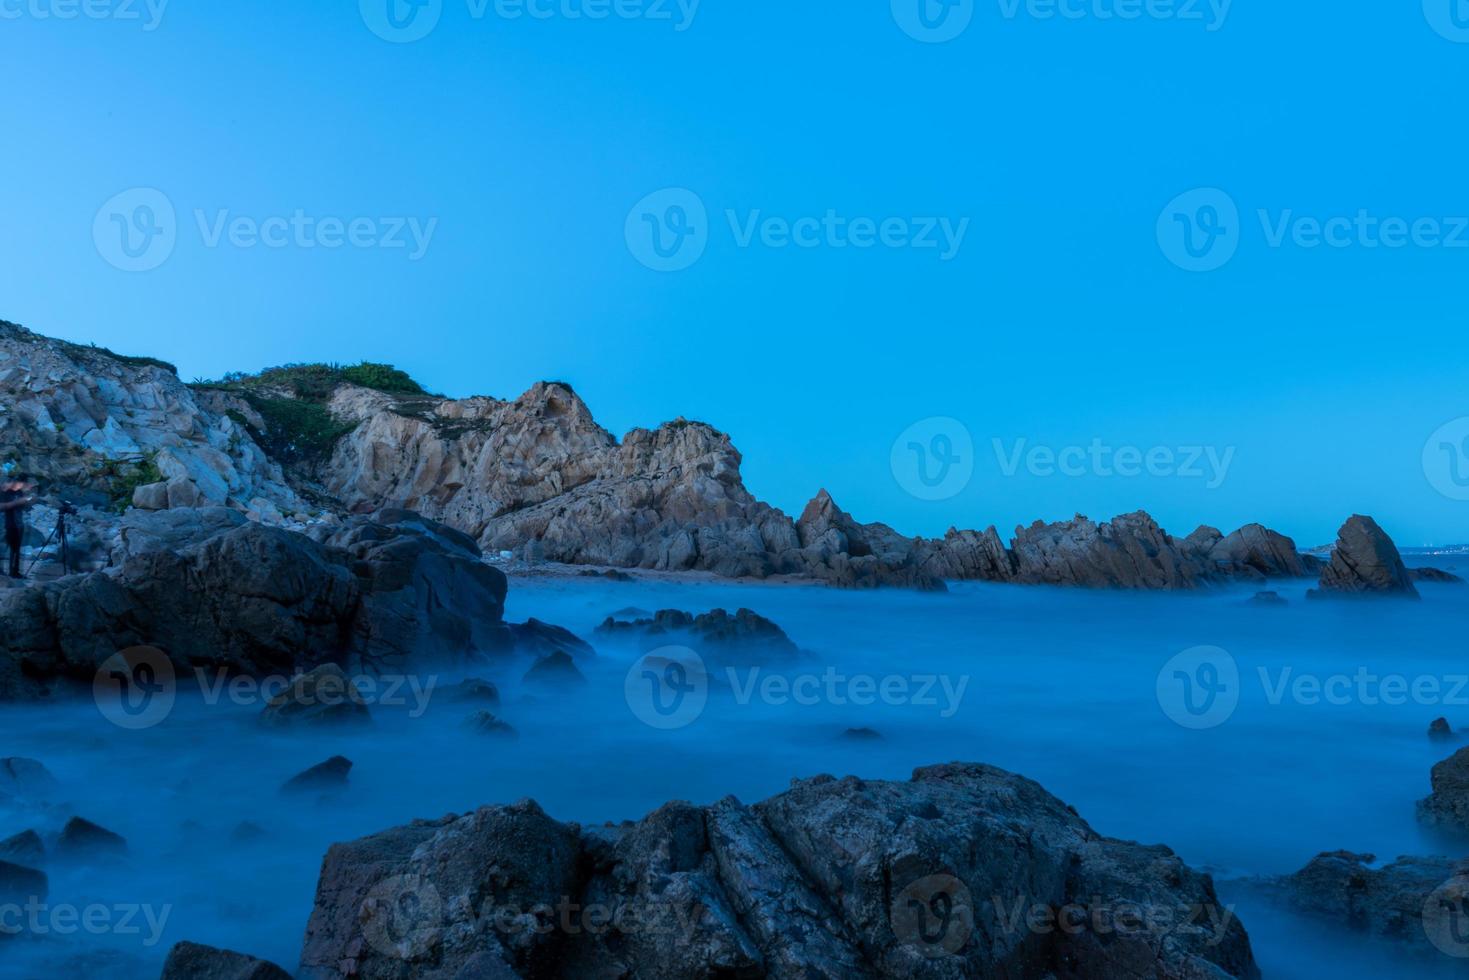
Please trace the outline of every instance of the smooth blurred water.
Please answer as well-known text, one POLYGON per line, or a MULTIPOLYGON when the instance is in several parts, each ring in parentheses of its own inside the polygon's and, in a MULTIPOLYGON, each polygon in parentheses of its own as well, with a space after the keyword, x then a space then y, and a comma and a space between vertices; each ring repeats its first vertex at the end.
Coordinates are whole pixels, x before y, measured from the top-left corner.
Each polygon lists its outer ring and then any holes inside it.
POLYGON ((581 691, 524 698, 515 681, 524 669, 472 671, 502 684, 504 717, 521 732, 514 743, 470 735, 460 726, 473 707, 431 697, 426 715, 379 707, 371 731, 297 736, 264 731, 255 724, 259 705, 221 706, 183 698, 162 725, 134 733, 109 724, 90 702, 67 707, 7 708, 0 715, 0 754, 40 758, 63 783, 67 807, 50 812, 0 810, 0 837, 30 827, 55 830, 69 813, 81 814, 129 838, 130 860, 114 869, 51 872, 51 904, 147 904, 169 915, 155 946, 142 935, 51 936, 0 945, 0 976, 55 975, 57 956, 86 951, 85 975, 154 978, 169 946, 183 938, 235 948, 294 967, 326 846, 404 822, 531 796, 557 818, 586 822, 636 818, 671 798, 708 802, 730 793, 751 802, 783 790, 792 778, 827 773, 905 780, 915 766, 954 760, 984 761, 1033 777, 1107 835, 1170 845, 1190 863, 1215 873, 1226 901, 1236 901, 1267 977, 1430 976, 1459 965, 1400 960, 1279 914, 1227 883, 1232 877, 1293 872, 1321 850, 1350 849, 1379 855, 1465 853, 1462 845, 1426 834, 1414 820, 1414 802, 1428 793, 1428 769, 1455 746, 1429 742, 1425 728, 1438 715, 1469 728, 1469 688, 1457 692, 1459 705, 1399 704, 1270 702, 1257 670, 1317 675, 1390 674, 1437 677, 1446 693, 1469 668, 1461 647, 1469 614, 1469 587, 1423 585, 1424 602, 1305 602, 1305 584, 1285 586, 1286 608, 1247 607, 1248 590, 1181 595, 1099 593, 963 583, 946 595, 714 583, 616 582, 581 578, 514 580, 507 618, 535 617, 567 626, 597 644, 600 657, 582 666, 591 683, 581 691), (934 704, 740 703, 727 685, 715 685, 704 713, 684 729, 662 732, 640 722, 624 699, 624 681, 640 649, 592 635, 609 612, 629 608, 751 608, 779 623, 810 656, 795 672, 907 678, 916 690, 927 675, 941 675, 964 694, 947 718, 942 685, 933 685, 934 704), (1157 677, 1171 657, 1197 645, 1227 650, 1240 669, 1239 707, 1218 727, 1192 731, 1172 722, 1159 705, 1157 677), (287 777, 338 752, 355 761, 349 792, 336 804, 283 800, 276 789, 287 777), (235 841, 230 831, 249 820, 267 832, 259 841, 235 841), (845 728, 879 730, 881 741, 842 741, 845 728))

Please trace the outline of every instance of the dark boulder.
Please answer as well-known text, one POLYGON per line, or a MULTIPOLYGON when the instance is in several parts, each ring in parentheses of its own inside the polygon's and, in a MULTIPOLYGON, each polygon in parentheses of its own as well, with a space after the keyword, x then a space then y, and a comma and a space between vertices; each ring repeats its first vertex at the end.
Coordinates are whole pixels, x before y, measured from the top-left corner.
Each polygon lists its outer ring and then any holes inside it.
POLYGON ((128 850, 125 838, 90 821, 80 817, 73 817, 64 826, 57 840, 57 853, 64 860, 77 860, 114 859, 124 856, 128 850))
POLYGON ((32 867, 39 867, 45 862, 45 849, 43 840, 35 830, 26 830, 0 841, 0 861, 4 861, 32 867))
POLYGON ((644 645, 675 643, 687 643, 709 658, 722 662, 747 661, 762 663, 786 661, 800 657, 801 650, 776 623, 748 609, 743 608, 732 614, 721 608, 697 615, 678 610, 661 610, 650 618, 627 621, 609 617, 596 629, 600 633, 615 636, 633 636, 645 640, 644 645))
POLYGON ((345 789, 348 784, 348 776, 354 765, 351 761, 341 756, 335 756, 298 774, 284 783, 281 788, 281 793, 287 795, 297 795, 309 793, 332 794, 338 793, 345 789))
POLYGON ((588 682, 569 655, 559 650, 539 660, 527 671, 522 680, 527 687, 536 688, 547 691, 562 691, 585 686, 588 682))
POLYGON ((1248 577, 1253 573, 1265 578, 1299 578, 1307 574, 1293 540, 1259 524, 1248 524, 1213 544, 1206 556, 1222 571, 1235 576, 1248 577))
POLYGON ((475 734, 510 740, 516 739, 518 734, 515 728, 488 711, 481 710, 468 717, 465 722, 465 728, 475 734))
POLYGON ((1408 568, 1409 578, 1414 582, 1428 582, 1442 584, 1463 584, 1466 580, 1460 576, 1445 570, 1430 567, 1408 568))
POLYGON ((24 906, 31 900, 46 898, 48 893, 48 880, 46 874, 33 868, 0 860, 0 906, 24 906))
POLYGON ((1394 543, 1370 516, 1353 515, 1341 528, 1329 562, 1321 575, 1318 589, 1308 594, 1314 598, 1367 595, 1418 598, 1418 593, 1394 543))
POLYGON ((1428 734, 1431 739, 1438 740, 1448 740, 1453 738, 1454 734, 1450 725, 1446 718, 1440 717, 1430 723, 1428 730, 1428 734))
POLYGON ((558 651, 567 653, 577 659, 590 659, 596 656, 595 651, 591 646, 571 632, 561 627, 532 618, 523 624, 512 624, 509 628, 518 652, 540 659, 558 651))
POLYGON ((290 974, 274 964, 239 953, 185 941, 175 945, 169 952, 160 980, 291 980, 290 974))
POLYGON ((1289 605, 1287 600, 1274 591, 1263 591, 1255 594, 1244 604, 1254 607, 1268 607, 1277 608, 1289 605))

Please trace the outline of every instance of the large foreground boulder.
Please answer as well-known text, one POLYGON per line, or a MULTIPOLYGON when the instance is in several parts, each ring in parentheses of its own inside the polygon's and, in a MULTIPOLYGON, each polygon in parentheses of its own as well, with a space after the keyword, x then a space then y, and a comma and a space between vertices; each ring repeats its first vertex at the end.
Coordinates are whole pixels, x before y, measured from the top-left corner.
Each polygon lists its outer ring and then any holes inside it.
POLYGON ((1418 598, 1419 594, 1395 544, 1370 516, 1354 515, 1340 529, 1334 551, 1320 578, 1319 589, 1310 593, 1311 597, 1346 596, 1391 596, 1418 598))
POLYGON ((217 508, 198 511, 174 510, 132 519, 122 535, 118 564, 107 571, 0 592, 0 699, 42 696, 73 684, 90 684, 98 668, 120 651, 143 646, 162 651, 182 683, 196 673, 291 677, 328 663, 356 672, 389 673, 510 654, 517 639, 503 619, 506 576, 481 561, 477 546, 464 535, 403 511, 352 519, 340 526, 315 529, 315 537, 226 517, 217 508))
POLYGON ((751 807, 729 798, 706 808, 672 802, 637 823, 586 828, 555 822, 530 801, 409 825, 331 848, 323 865, 298 975, 306 980, 487 977, 802 978, 1092 977, 1193 980, 1259 976, 1244 928, 1218 900, 1209 876, 1190 870, 1172 851, 1101 837, 1064 804, 1027 779, 980 764, 953 764, 919 769, 906 784, 820 777, 794 783, 790 791, 751 807))

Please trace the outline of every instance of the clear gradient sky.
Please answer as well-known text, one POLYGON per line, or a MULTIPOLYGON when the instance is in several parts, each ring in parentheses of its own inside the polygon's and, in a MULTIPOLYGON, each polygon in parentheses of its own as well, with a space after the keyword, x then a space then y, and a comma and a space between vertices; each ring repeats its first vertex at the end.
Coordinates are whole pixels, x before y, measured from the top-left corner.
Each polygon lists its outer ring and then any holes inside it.
POLYGON ((1469 425, 1434 431, 1469 414, 1469 234, 1464 115, 1469 29, 1444 0, 1390 4, 1089 0, 1022 0, 894 0, 703 0, 430 0, 421 10, 390 0, 284 3, 112 0, 0 0, 0 69, 5 80, 0 315, 48 334, 171 359, 186 379, 292 361, 391 361, 439 392, 514 396, 541 377, 569 380, 614 433, 685 414, 732 433, 753 492, 793 512, 822 485, 861 520, 885 520, 908 533, 1150 509, 1173 532, 1263 520, 1309 545, 1327 541, 1350 512, 1372 513, 1403 544, 1469 540, 1469 456, 1453 457, 1469 425), (1117 474, 1073 453, 1065 473, 1006 459, 1033 446, 1234 450, 1223 477, 1117 474), (894 468, 889 450, 911 424, 954 418, 973 441, 969 478, 932 499, 894 468), (663 272, 649 237, 660 221, 667 237, 687 223, 695 245, 663 272), (851 222, 890 220, 887 242, 855 247, 851 222), (958 248, 894 247, 911 236, 940 241, 944 218, 958 248), (809 247, 786 244, 770 217, 797 222, 809 247), (1412 229, 1401 248, 1382 244, 1391 218, 1412 229), (1307 219, 1343 218, 1320 246, 1307 219), (422 249, 394 219, 419 221, 422 249))

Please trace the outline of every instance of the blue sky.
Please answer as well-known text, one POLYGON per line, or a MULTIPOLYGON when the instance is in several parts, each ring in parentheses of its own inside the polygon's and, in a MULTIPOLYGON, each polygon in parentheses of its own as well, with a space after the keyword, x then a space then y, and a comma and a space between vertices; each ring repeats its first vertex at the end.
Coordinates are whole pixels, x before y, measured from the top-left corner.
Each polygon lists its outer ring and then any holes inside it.
POLYGON ((441 0, 396 12, 417 41, 393 34, 384 0, 285 5, 109 0, 52 0, 0 3, 0 69, 6 82, 1 316, 54 335, 172 359, 187 379, 290 361, 390 360, 444 393, 513 396, 543 377, 570 380, 614 433, 685 414, 731 432, 755 493, 794 512, 822 485, 861 520, 884 520, 909 533, 1149 509, 1173 532, 1261 520, 1316 545, 1353 511, 1372 513, 1404 544, 1469 540, 1465 447, 1469 412, 1469 345, 1463 292, 1469 252, 1462 111, 1469 43, 1446 0, 1393 5, 1106 0, 1049 0, 966 0, 947 12, 934 0, 895 3, 619 0, 441 0), (937 490, 915 480, 918 453, 968 457, 937 490), (1124 476, 1109 461, 1128 448, 1155 464, 1124 476))

